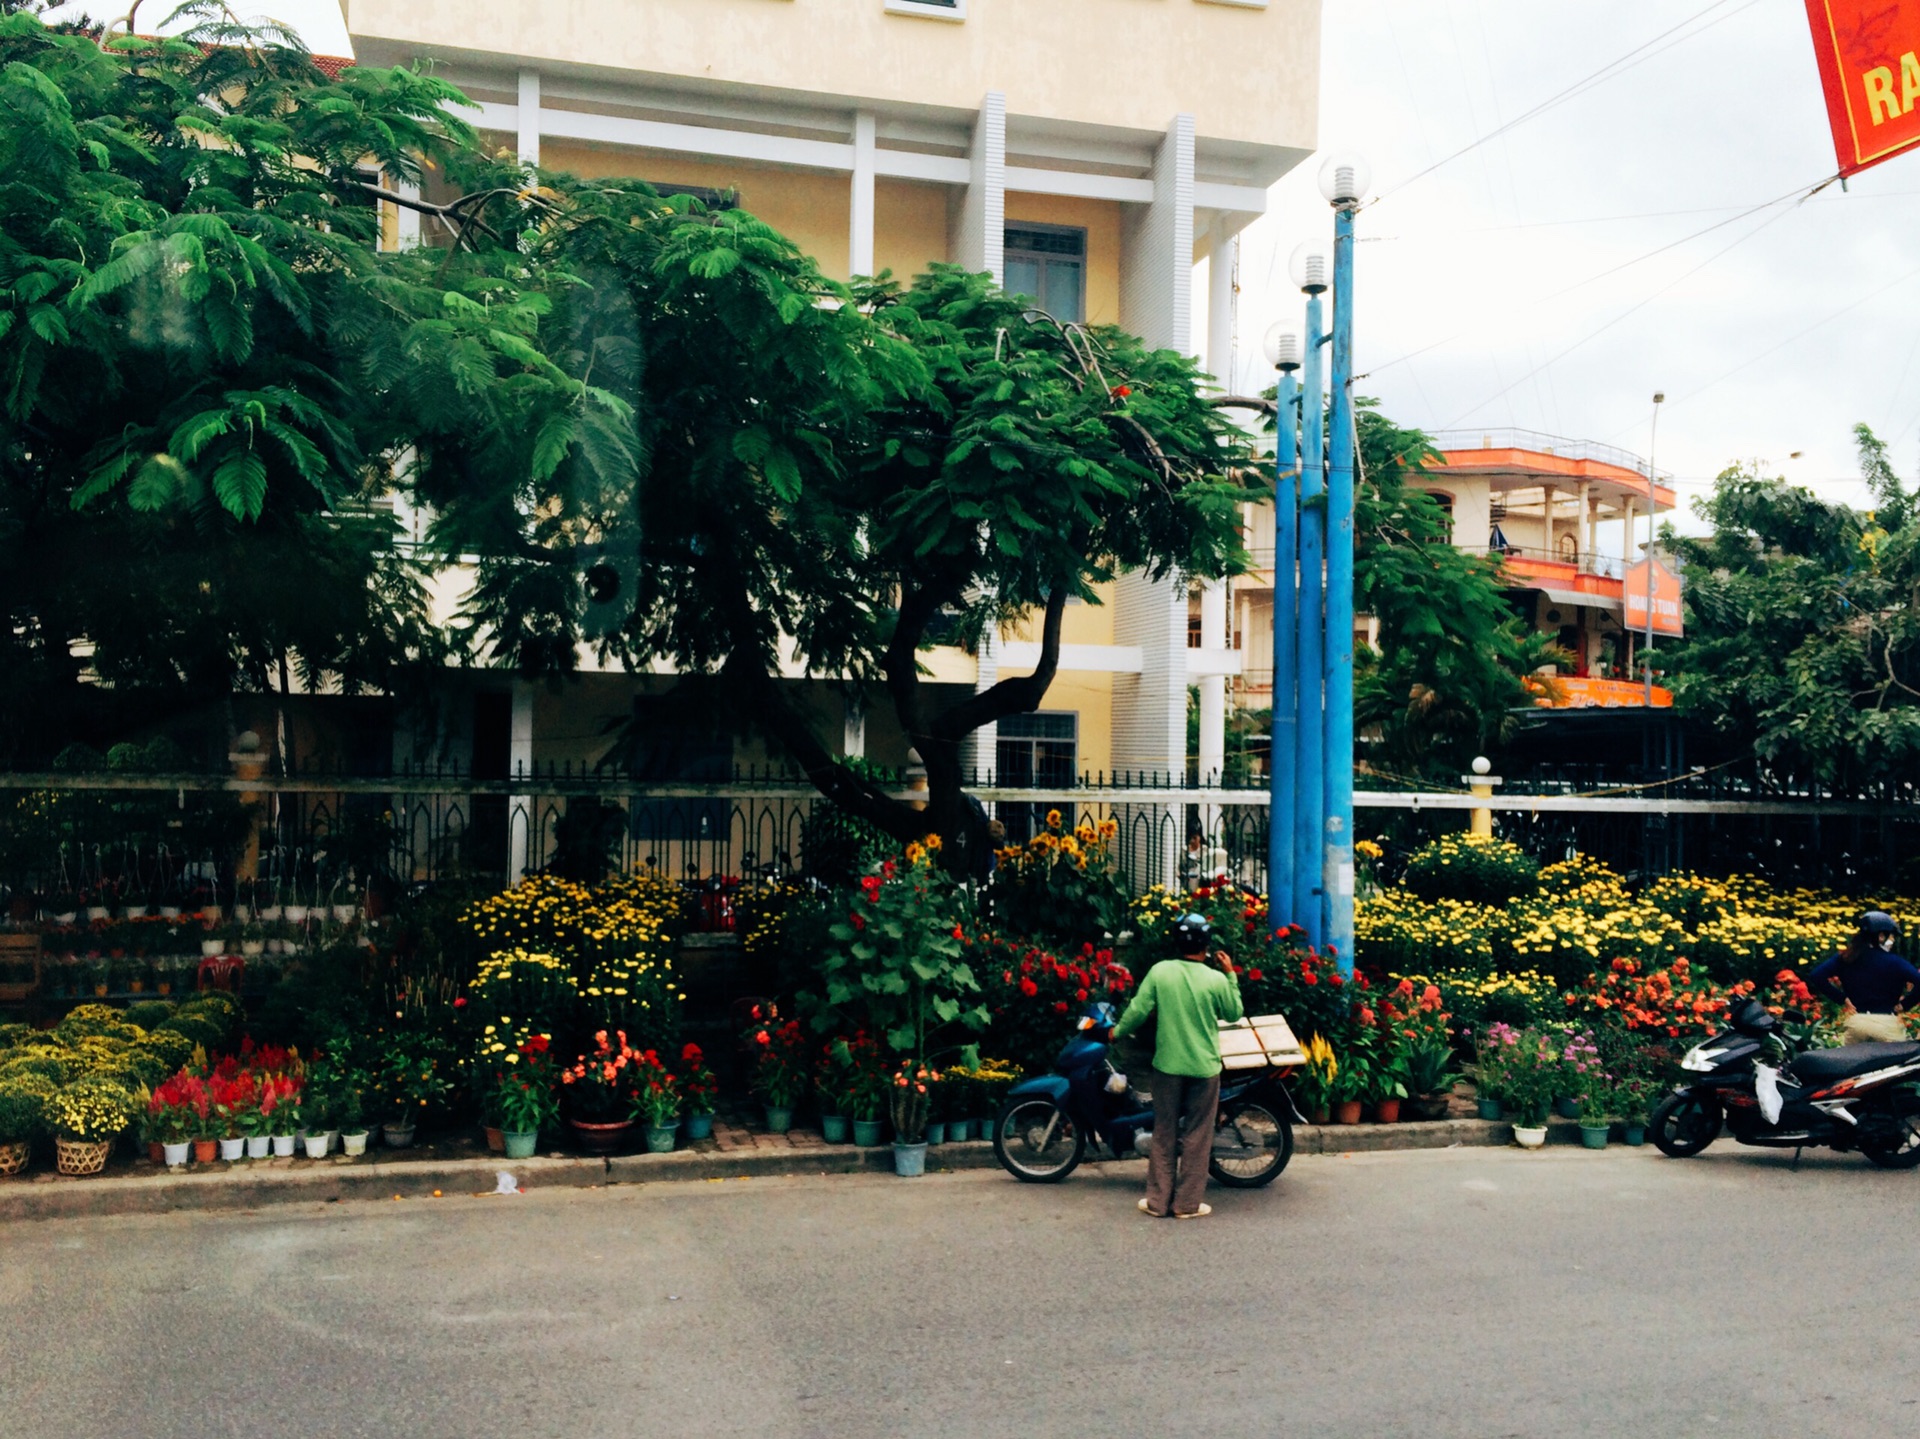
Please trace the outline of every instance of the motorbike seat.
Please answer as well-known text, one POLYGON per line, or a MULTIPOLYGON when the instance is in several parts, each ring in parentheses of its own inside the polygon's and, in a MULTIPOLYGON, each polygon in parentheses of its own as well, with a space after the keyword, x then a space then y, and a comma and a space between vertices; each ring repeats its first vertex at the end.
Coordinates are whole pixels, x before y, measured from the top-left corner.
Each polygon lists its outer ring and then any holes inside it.
POLYGON ((1818 1084, 1834 1082, 1898 1064, 1912 1063, 1920 1059, 1920 1042, 1874 1042, 1810 1051, 1797 1056, 1787 1067, 1787 1072, 1800 1082, 1818 1084))

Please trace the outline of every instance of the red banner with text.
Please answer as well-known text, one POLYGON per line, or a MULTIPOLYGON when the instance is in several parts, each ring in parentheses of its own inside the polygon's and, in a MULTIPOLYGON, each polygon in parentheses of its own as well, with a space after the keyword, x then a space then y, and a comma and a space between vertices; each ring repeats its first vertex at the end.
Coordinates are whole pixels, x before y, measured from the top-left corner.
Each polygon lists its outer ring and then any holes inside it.
POLYGON ((1806 0, 1840 173, 1848 176, 1920 144, 1920 0, 1806 0))

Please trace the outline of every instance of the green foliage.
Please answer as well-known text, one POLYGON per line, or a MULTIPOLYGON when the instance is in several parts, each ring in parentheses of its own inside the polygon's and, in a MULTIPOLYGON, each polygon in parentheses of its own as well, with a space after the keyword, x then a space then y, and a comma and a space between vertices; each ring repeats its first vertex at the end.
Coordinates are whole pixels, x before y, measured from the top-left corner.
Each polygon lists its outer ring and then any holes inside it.
POLYGON ((970 916, 966 893, 936 865, 932 854, 915 843, 901 862, 885 861, 849 898, 847 916, 831 927, 834 944, 821 963, 828 1005, 879 1035, 895 1055, 923 1068, 929 1053, 929 1035, 957 1026, 976 1031, 988 1021, 980 984, 968 960, 963 927, 970 916))
POLYGON ((1475 755, 1492 751, 1510 736, 1532 698, 1526 679, 1537 667, 1566 658, 1549 640, 1521 624, 1508 605, 1493 562, 1454 547, 1449 516, 1431 496, 1406 481, 1439 456, 1424 433, 1394 424, 1365 399, 1355 409, 1363 477, 1355 496, 1355 607, 1380 619, 1380 648, 1356 650, 1355 713, 1358 732, 1368 738, 1362 752, 1398 774, 1455 776, 1475 755))
POLYGON ((1443 836, 1422 847, 1409 859, 1404 876, 1405 888, 1427 902, 1448 899, 1476 904, 1499 905, 1537 893, 1539 880, 1539 863, 1511 842, 1456 833, 1443 836))
POLYGON ((354 691, 400 661, 432 652, 418 570, 392 542, 392 520, 366 504, 382 481, 394 418, 365 364, 370 342, 430 305, 422 267, 375 257, 378 217, 358 179, 362 165, 411 181, 471 136, 443 107, 458 97, 444 83, 410 72, 357 67, 330 79, 296 46, 215 24, 177 38, 96 40, 11 13, 0 27, 0 317, 0 647, 11 681, 0 703, 0 753, 50 748, 80 714, 153 714, 282 681, 290 668, 354 691), (103 687, 83 692, 69 643, 84 636, 103 687))
POLYGON ((1915 497, 1892 471, 1879 438, 1863 424, 1855 428, 1862 469, 1875 498, 1875 509, 1859 511, 1739 464, 1721 473, 1711 494, 1695 501, 1695 512, 1714 526, 1710 537, 1665 536, 1686 570, 1687 639, 1662 653, 1679 709, 1755 755, 1775 775, 1842 789, 1905 781, 1920 761, 1920 530, 1915 497))
POLYGON ((1105 948, 1125 926, 1130 900, 1112 859, 1111 848, 1117 827, 1114 821, 1087 822, 1068 832, 1058 810, 1050 810, 1039 832, 1025 845, 1003 848, 985 893, 995 926, 1001 933, 1019 935, 1063 951, 1077 950, 1083 945, 1105 948))
POLYGON ((0 1144, 27 1142, 37 1139, 46 1129, 46 1106, 57 1091, 54 1083, 41 1076, 29 1074, 0 1075, 0 1144))

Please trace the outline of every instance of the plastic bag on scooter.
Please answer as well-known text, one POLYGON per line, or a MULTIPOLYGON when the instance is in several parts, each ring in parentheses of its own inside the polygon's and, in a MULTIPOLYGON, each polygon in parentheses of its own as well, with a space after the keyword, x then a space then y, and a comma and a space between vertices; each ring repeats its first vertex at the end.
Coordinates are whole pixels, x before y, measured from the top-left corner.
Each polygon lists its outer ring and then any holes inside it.
POLYGON ((1779 1088, 1779 1070, 1762 1063, 1755 1063, 1755 1087, 1764 1120, 1770 1126, 1777 1123, 1783 1110, 1784 1100, 1779 1088))

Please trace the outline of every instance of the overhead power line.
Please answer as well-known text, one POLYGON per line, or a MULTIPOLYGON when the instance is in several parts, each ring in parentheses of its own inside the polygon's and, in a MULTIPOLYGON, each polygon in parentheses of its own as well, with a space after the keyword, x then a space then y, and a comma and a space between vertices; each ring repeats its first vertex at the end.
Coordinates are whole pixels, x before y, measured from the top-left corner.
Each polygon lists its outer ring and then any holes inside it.
POLYGON ((1594 87, 1627 71, 1664 50, 1694 37, 1753 6, 1759 0, 1745 0, 1736 8, 1685 34, 1680 34, 1714 11, 1721 9, 1733 0, 1714 0, 1705 7, 1559 92, 1413 174, 1375 197, 1371 204, 1376 204, 1479 147, 1594 87))

